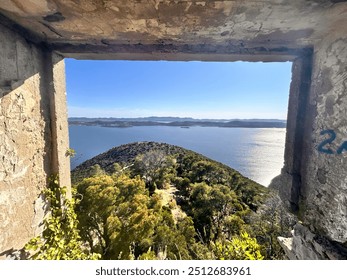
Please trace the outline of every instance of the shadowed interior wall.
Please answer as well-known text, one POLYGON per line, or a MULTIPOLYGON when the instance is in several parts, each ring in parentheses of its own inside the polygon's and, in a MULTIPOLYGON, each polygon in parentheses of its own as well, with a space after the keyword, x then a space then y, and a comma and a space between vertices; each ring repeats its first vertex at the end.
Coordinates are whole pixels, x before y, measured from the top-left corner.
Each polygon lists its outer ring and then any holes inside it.
MULTIPOLYGON (((22 37, 0 24, 0 174, 0 255, 4 255, 21 248, 31 238, 39 234, 42 229, 42 223, 46 208, 40 192, 46 187, 48 175, 59 174, 61 170, 69 171, 69 160, 64 159, 65 155, 57 152, 57 145, 62 151, 68 147, 65 93, 64 62, 60 56, 29 43, 22 37)), ((63 184, 69 186, 70 182, 69 173, 61 174, 63 184)))

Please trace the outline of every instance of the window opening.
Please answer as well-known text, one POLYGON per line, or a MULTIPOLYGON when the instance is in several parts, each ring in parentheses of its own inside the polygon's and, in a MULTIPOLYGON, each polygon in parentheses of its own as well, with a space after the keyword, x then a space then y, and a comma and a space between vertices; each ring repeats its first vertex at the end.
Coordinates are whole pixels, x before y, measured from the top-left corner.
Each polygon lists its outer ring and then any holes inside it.
POLYGON ((231 167, 250 179, 267 186, 273 177, 279 175, 283 162, 289 89, 291 74, 291 63, 231 62, 125 61, 79 61, 66 58, 67 86, 69 118, 70 147, 76 151, 76 157, 71 160, 72 168, 86 160, 106 151, 112 147, 133 142, 144 141, 162 142, 179 146, 197 152, 231 167))

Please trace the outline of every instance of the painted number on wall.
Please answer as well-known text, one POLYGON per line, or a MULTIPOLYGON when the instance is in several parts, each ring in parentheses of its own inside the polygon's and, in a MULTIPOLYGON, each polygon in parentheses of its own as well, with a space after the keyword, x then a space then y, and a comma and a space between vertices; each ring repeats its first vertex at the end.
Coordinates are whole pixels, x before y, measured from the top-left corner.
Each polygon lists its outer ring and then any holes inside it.
POLYGON ((347 151, 347 141, 343 142, 338 148, 336 151, 336 152, 327 146, 334 142, 336 138, 336 133, 332 130, 324 130, 322 131, 321 131, 320 135, 328 135, 328 138, 324 140, 319 144, 318 149, 319 152, 327 154, 341 154, 344 152, 342 151, 347 151))

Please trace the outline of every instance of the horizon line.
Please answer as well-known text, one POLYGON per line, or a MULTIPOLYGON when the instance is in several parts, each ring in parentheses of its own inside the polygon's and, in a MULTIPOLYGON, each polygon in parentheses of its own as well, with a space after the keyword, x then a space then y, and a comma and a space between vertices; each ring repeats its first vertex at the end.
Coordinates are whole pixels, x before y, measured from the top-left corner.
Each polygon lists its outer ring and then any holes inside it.
POLYGON ((204 120, 208 119, 209 120, 272 120, 287 121, 287 119, 273 118, 201 118, 187 117, 167 116, 157 116, 137 117, 102 117, 98 116, 94 117, 76 116, 70 116, 72 117, 68 117, 68 119, 73 118, 77 118, 96 119, 137 119, 156 118, 170 118, 185 119, 204 120))

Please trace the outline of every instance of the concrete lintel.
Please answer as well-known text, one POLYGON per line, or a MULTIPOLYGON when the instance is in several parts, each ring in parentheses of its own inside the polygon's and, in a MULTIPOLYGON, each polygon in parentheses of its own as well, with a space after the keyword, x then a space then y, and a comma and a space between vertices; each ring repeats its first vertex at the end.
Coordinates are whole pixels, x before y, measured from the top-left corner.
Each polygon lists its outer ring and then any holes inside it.
POLYGON ((0 10, 0 20, 1 24, 17 34, 29 42, 39 45, 43 43, 45 40, 44 36, 42 36, 29 30, 29 29, 22 26, 8 18, 1 13, 1 8, 0 10))
POLYGON ((291 48, 280 46, 266 47, 258 46, 248 47, 238 43, 226 45, 197 44, 195 45, 183 44, 185 45, 165 44, 147 45, 139 44, 133 45, 127 44, 109 45, 77 44, 54 43, 49 46, 55 51, 66 57, 81 59, 95 59, 100 60, 104 59, 129 60, 178 60, 187 61, 191 60, 212 61, 233 61, 244 60, 242 61, 277 62, 292 61, 299 57, 312 55, 312 47, 302 48, 291 48))

